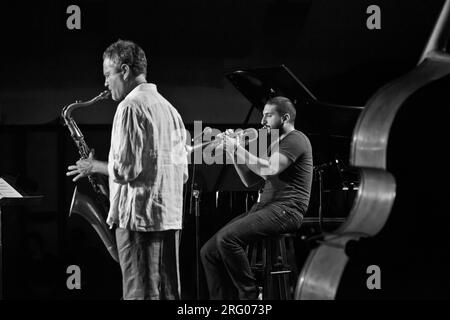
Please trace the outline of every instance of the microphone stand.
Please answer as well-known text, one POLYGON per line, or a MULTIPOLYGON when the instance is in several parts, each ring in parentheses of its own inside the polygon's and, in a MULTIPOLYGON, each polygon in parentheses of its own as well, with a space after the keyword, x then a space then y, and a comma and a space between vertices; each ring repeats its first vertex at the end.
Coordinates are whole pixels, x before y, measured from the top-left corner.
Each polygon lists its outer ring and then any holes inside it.
POLYGON ((192 177, 190 191, 191 189, 190 208, 190 215, 192 215, 192 201, 194 197, 195 219, 194 223, 195 227, 195 275, 196 281, 195 279, 196 289, 196 299, 200 301, 200 222, 199 224, 200 209, 199 205, 200 199, 200 191, 199 184, 195 183, 196 168, 195 159, 195 155, 193 155, 194 161, 192 161, 192 177))
POLYGON ((322 170, 324 169, 319 168, 317 172, 318 174, 319 192, 319 209, 318 207, 319 224, 320 232, 322 232, 322 224, 323 220, 322 213, 323 215, 322 205, 323 187, 322 174, 322 170))
POLYGON ((193 189, 193 196, 195 199, 195 228, 196 232, 195 237, 196 259, 196 296, 197 300, 200 300, 200 228, 199 217, 200 213, 199 206, 200 199, 199 194, 200 196, 200 190, 198 189, 193 189))
POLYGON ((322 175, 324 168, 327 165, 320 165, 315 168, 317 180, 318 182, 318 203, 318 212, 319 226, 320 232, 322 232, 323 216, 322 204, 323 190, 323 184, 322 175))

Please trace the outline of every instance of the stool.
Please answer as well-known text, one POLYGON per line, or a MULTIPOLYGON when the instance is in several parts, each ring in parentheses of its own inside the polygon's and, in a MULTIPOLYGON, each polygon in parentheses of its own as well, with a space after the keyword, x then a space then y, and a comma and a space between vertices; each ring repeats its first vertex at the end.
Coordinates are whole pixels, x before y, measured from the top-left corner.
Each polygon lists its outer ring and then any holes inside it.
POLYGON ((298 272, 296 265, 295 251, 293 238, 297 235, 294 234, 282 234, 265 238, 247 247, 247 254, 251 268, 256 278, 258 285, 263 288, 263 299, 276 300, 291 300, 293 296, 294 286, 297 280, 298 272))

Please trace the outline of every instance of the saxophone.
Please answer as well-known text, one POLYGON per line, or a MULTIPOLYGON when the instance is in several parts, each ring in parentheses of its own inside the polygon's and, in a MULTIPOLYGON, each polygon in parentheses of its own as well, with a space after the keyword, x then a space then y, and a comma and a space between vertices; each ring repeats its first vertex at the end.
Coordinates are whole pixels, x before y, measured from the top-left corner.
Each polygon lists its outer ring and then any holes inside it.
MULTIPOLYGON (((88 179, 96 194, 96 202, 89 197, 79 192, 76 186, 74 191, 69 212, 69 217, 74 213, 78 214, 88 221, 97 233, 111 256, 117 262, 119 262, 116 242, 113 234, 106 224, 104 217, 106 217, 109 209, 108 186, 100 176, 96 175, 89 175, 88 179)), ((64 121, 64 125, 69 129, 71 136, 78 149, 81 159, 85 159, 89 157, 90 149, 84 139, 84 136, 71 115, 74 110, 80 108, 89 106, 101 100, 106 99, 110 96, 110 92, 106 90, 90 100, 85 102, 77 101, 67 106, 62 109, 61 116, 64 121)))

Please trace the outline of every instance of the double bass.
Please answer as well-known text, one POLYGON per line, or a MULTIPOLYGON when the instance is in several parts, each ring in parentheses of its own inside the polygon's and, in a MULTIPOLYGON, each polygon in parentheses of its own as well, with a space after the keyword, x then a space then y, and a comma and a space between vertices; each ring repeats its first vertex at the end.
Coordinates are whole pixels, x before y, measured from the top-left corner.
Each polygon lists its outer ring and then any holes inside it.
POLYGON ((446 163, 441 153, 447 143, 445 138, 447 122, 443 112, 448 107, 450 78, 450 55, 446 53, 450 27, 450 1, 446 0, 418 64, 413 70, 380 88, 369 100, 359 116, 353 132, 349 160, 350 167, 359 175, 358 191, 347 219, 338 229, 324 235, 318 246, 311 251, 299 276, 295 291, 295 299, 376 298, 437 298, 448 297, 449 281, 447 276, 449 251, 447 234, 449 229, 446 199, 448 195, 440 186, 444 181, 446 163), (368 284, 371 272, 370 266, 378 268, 380 282, 378 290, 371 291, 368 284))

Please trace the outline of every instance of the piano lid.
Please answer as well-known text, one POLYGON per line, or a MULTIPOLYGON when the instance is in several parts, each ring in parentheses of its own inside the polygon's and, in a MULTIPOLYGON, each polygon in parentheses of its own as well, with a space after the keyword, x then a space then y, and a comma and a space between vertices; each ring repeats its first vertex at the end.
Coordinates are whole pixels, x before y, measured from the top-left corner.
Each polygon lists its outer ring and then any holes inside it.
POLYGON ((316 134, 350 138, 359 115, 363 107, 359 106, 350 106, 334 104, 323 102, 317 99, 314 94, 284 65, 273 67, 268 67, 240 70, 235 71, 226 75, 229 81, 243 94, 245 98, 251 102, 252 106, 262 112, 266 101, 270 98, 281 95, 289 98, 295 105, 297 112, 296 126, 301 130, 309 134, 316 134))

